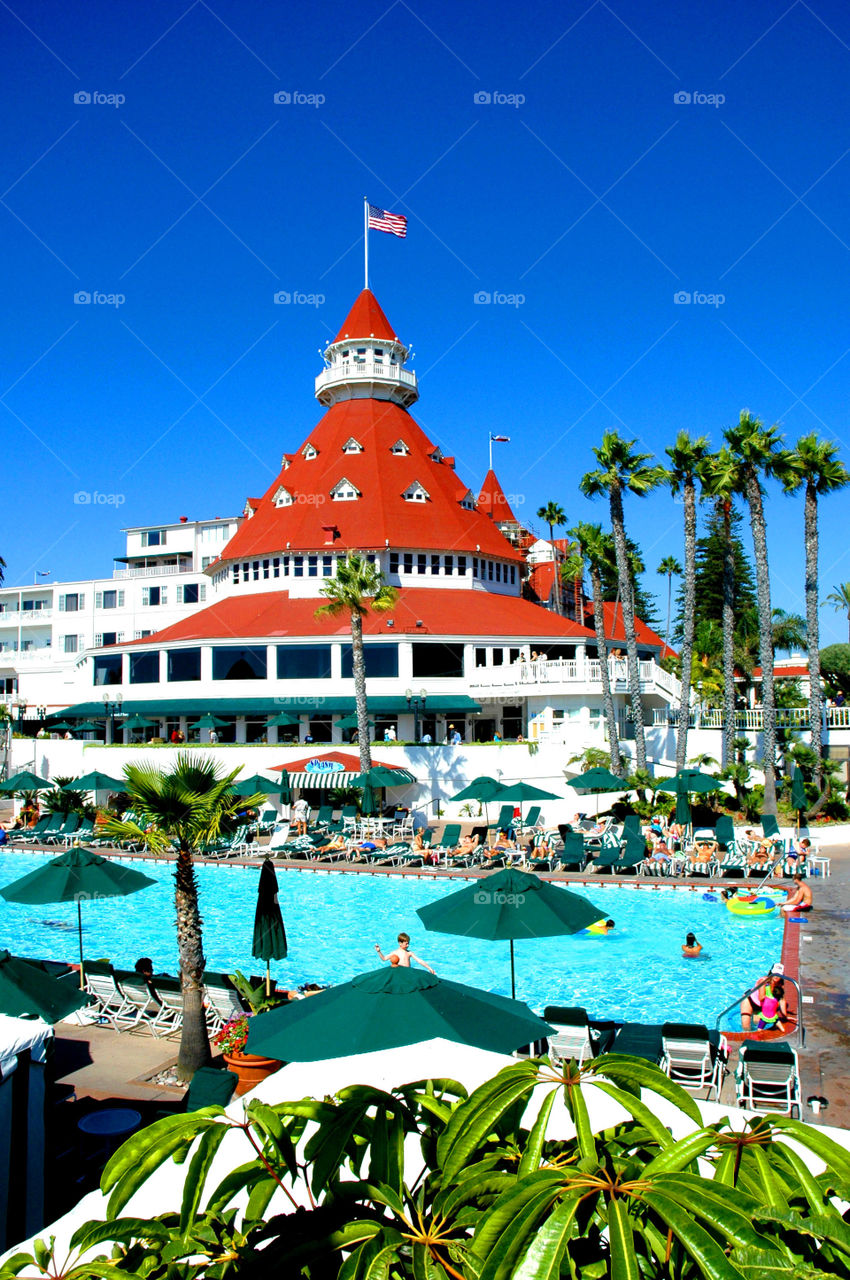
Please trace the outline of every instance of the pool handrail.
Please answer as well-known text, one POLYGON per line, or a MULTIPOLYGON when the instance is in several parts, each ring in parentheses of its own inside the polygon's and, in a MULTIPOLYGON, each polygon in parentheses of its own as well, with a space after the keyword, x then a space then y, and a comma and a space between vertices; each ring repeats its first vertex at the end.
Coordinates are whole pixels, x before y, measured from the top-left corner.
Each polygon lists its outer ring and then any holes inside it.
MULTIPOLYGON (((805 1044, 805 1034, 803 1012, 803 998, 801 986, 798 980, 783 974, 783 981, 790 984, 796 989, 798 1000, 796 1028, 797 1044, 801 1049, 805 1044)), ((752 984, 718 1014, 715 1021, 715 1030, 719 1031, 721 1022, 724 1016, 740 1005, 741 1001, 753 990, 752 984)))

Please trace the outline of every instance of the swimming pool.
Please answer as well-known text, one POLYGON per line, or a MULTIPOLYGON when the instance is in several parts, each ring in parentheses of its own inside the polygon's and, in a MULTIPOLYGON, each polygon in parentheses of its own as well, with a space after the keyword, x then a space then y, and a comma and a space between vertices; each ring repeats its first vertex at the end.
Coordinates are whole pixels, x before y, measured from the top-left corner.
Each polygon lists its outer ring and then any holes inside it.
MULTIPOLYGON (((617 924, 614 933, 516 942, 517 996, 539 1010, 547 1003, 585 1005, 591 1017, 652 1021, 677 1020, 713 1023, 717 1013, 780 957, 783 929, 779 914, 758 920, 737 919, 719 902, 705 902, 700 891, 597 886, 571 885, 617 924), (693 931, 705 949, 698 960, 683 960, 680 949, 688 931, 693 931)), ((411 950, 428 961, 440 975, 510 995, 509 945, 426 932, 414 908, 457 891, 465 880, 278 870, 280 900, 289 946, 289 958, 271 966, 277 980, 292 987, 303 982, 336 983, 377 965, 374 943, 389 951, 401 929, 411 934, 411 950)), ((177 972, 173 895, 173 864, 135 860, 131 863, 158 883, 128 898, 102 900, 83 906, 84 952, 91 958, 108 957, 118 967, 132 967, 139 955, 150 955, 156 971, 177 972)), ((214 971, 260 972, 263 966, 250 955, 259 868, 201 865, 197 867, 207 967, 214 971)), ((73 905, 28 906, 0 901, 0 945, 16 954, 73 961, 77 956, 76 909, 73 905)), ((7 850, 0 856, 0 888, 45 863, 45 856, 7 850)))

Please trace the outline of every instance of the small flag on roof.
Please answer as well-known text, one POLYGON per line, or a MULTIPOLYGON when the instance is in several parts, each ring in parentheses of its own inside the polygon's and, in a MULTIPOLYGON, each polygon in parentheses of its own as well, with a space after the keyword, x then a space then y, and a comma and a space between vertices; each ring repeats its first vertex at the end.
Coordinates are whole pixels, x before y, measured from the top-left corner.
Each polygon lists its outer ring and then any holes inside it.
POLYGON ((491 435, 490 437, 491 441, 496 442, 510 442, 510 437, 502 435, 491 435))
POLYGON ((407 231, 407 218, 384 210, 369 203, 368 208, 368 227, 396 235, 402 238, 406 237, 407 231))

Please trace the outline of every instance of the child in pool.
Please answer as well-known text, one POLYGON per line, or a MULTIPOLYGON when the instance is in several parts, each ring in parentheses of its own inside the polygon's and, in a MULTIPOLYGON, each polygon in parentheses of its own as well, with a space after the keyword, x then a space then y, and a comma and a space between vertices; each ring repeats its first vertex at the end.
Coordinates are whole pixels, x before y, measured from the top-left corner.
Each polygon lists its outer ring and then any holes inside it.
POLYGON ((686 935, 686 941, 682 948, 682 953, 684 957, 691 958, 695 958, 699 956, 703 948, 691 931, 686 935))

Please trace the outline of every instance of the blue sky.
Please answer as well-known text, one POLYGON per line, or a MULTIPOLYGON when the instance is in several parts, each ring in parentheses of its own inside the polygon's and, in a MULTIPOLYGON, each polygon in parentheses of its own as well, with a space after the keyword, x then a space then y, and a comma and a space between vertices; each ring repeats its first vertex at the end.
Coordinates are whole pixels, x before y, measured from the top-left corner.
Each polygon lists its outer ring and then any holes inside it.
MULTIPOLYGON (((334 334, 362 283, 362 197, 409 216, 407 240, 371 233, 371 284, 400 336, 414 346, 422 396, 413 413, 475 487, 486 471, 488 430, 512 436, 497 452, 497 471, 522 516, 554 497, 573 521, 607 515, 576 489, 604 429, 614 427, 659 454, 683 426, 715 441, 745 406, 795 439, 809 430, 850 443, 850 343, 848 328, 850 128, 844 107, 850 63, 850 11, 835 3, 719 4, 703 9, 592 0, 534 5, 418 3, 292 6, 178 0, 148 5, 94 2, 0 8, 3 109, 0 221, 5 303, 0 320, 0 415, 4 444, 3 545, 8 583, 30 582, 37 568, 61 578, 108 573, 125 525, 235 513, 275 477, 281 453, 297 446, 320 415, 311 393, 321 347, 334 334), (319 305, 273 303, 278 290, 324 298, 319 305), (523 297, 521 303, 475 303, 480 292, 523 297), (113 302, 74 304, 77 291, 113 296, 113 302), (74 503, 78 493, 118 496, 122 502, 74 503)), ((775 604, 802 609, 802 503, 770 490, 768 517, 775 604)), ((628 530, 643 545, 650 589, 666 594, 654 568, 666 553, 681 556, 680 507, 660 496, 627 503, 628 530)), ((846 533, 849 496, 837 495, 822 507, 822 594, 850 576, 846 533)), ((847 639, 843 617, 823 611, 823 642, 847 639)))

